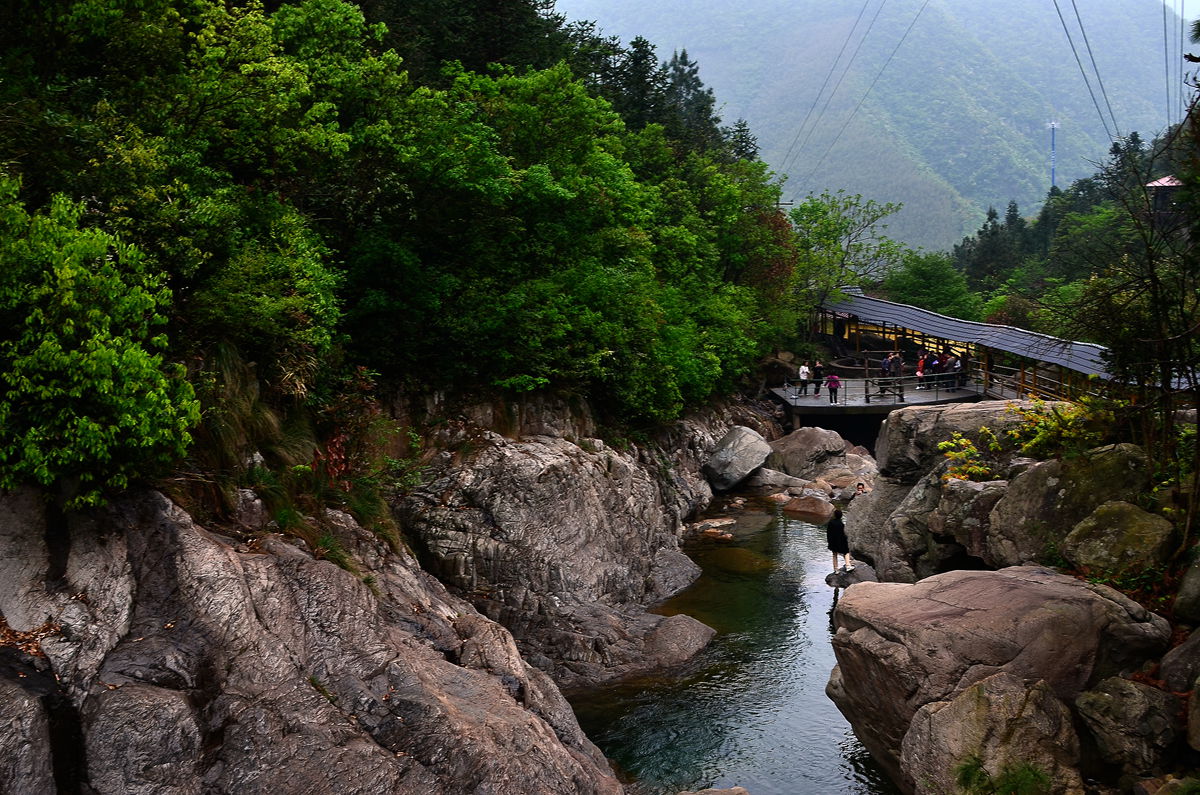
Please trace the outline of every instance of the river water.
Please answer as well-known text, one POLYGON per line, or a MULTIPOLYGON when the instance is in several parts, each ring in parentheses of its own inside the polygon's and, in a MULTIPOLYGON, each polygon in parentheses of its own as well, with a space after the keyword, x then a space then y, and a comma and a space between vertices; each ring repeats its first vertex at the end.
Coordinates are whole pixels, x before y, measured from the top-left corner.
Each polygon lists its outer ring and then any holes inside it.
POLYGON ((639 795, 663 795, 709 787, 744 786, 753 795, 802 795, 815 794, 893 795, 899 792, 867 753, 823 690, 835 661, 830 643, 831 613, 838 593, 823 581, 832 568, 823 528, 768 512, 752 510, 739 514, 735 542, 703 544, 687 550, 704 572, 692 587, 657 610, 666 614, 687 613, 719 631, 710 646, 683 669, 571 698, 584 731, 631 781, 630 791, 639 795))

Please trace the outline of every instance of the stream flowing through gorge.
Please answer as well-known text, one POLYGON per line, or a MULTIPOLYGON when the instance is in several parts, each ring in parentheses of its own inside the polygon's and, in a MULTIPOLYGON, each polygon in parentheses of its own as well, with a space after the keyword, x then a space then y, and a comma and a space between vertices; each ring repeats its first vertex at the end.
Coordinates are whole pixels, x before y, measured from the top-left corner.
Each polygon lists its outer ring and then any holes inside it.
POLYGON ((801 795, 816 794, 893 795, 899 792, 856 739, 847 722, 823 691, 835 660, 830 642, 832 610, 838 593, 824 582, 832 567, 823 528, 764 510, 748 509, 737 514, 734 542, 705 542, 686 550, 704 571, 695 585, 657 609, 664 614, 687 613, 719 631, 708 648, 682 669, 571 697, 585 732, 631 781, 630 792, 639 795, 672 795, 683 790, 741 785, 753 795, 801 795))

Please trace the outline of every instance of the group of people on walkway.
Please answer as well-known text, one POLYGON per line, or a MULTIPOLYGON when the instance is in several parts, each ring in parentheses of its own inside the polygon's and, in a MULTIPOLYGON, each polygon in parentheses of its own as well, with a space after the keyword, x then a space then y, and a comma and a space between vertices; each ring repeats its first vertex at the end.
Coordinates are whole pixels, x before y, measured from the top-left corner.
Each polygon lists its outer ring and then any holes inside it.
POLYGON ((825 367, 819 359, 812 363, 805 361, 798 367, 798 396, 807 396, 810 383, 814 385, 813 397, 818 398, 823 383, 826 388, 830 403, 835 405, 838 401, 838 393, 841 386, 841 381, 838 375, 832 372, 825 374, 825 367))
POLYGON ((941 388, 951 393, 965 387, 967 374, 967 369, 963 358, 955 354, 948 346, 939 354, 924 350, 920 351, 916 369, 917 382, 916 390, 941 388))

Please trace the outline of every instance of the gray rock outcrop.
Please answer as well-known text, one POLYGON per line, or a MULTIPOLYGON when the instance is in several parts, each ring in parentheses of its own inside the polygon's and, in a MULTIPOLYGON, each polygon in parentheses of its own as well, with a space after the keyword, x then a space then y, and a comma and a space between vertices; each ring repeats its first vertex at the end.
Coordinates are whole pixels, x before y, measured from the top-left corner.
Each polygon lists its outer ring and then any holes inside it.
POLYGON ((1180 709, 1181 703, 1170 694, 1144 684, 1117 677, 1110 677, 1097 684, 1095 688, 1079 694, 1075 701, 1075 706, 1107 762, 1119 765, 1127 775, 1142 775, 1156 772, 1165 754, 1175 741, 1180 729, 1173 717, 1180 709))
POLYGON ((935 573, 965 566, 998 568, 1042 562, 1059 549, 1076 549, 1095 562, 1104 550, 1122 550, 1122 570, 1156 560, 1170 544, 1170 524, 1156 515, 1123 511, 1120 525, 1114 524, 1117 510, 1102 511, 1094 522, 1084 525, 1072 542, 1067 540, 1072 531, 1104 503, 1131 499, 1149 484, 1149 466, 1144 451, 1135 445, 1123 444, 1103 447, 1073 459, 1021 463, 1012 479, 979 483, 944 477, 948 469, 947 461, 934 461, 929 472, 914 481, 885 476, 876 483, 875 494, 854 500, 857 507, 847 513, 847 531, 854 553, 874 563, 883 581, 912 582, 935 573), (1127 531, 1128 542, 1117 543, 1127 531))
POLYGON ((758 432, 743 426, 734 426, 717 443, 710 456, 703 466, 703 471, 714 488, 719 491, 727 491, 742 481, 766 461, 771 452, 771 446, 758 432))
POLYGON ((643 609, 686 587, 700 571, 677 547, 684 519, 708 492, 694 493, 681 478, 671 492, 662 488, 660 460, 646 466, 638 451, 617 451, 596 438, 581 444, 553 436, 510 440, 490 431, 476 431, 473 454, 446 467, 433 481, 411 493, 398 508, 409 533, 419 540, 424 565, 439 578, 468 596, 479 610, 510 629, 528 660, 552 675, 561 685, 572 687, 594 684, 678 661, 655 659, 647 650, 661 643, 660 633, 673 632, 676 644, 691 639, 694 653, 712 636, 697 622, 685 633, 679 622, 659 628, 664 619, 643 609))
POLYGON ((1094 572, 1116 576, 1139 573, 1151 568, 1158 568, 1166 564, 1176 545, 1173 524, 1164 517, 1149 513, 1128 502, 1113 500, 1101 504, 1088 516, 1077 524, 1059 546, 1059 550, 1065 559, 1077 567, 1094 572))
POLYGON ((693 654, 705 645, 712 632, 688 617, 669 621, 644 609, 680 591, 694 580, 700 569, 678 549, 686 519, 708 504, 713 493, 701 469, 732 426, 745 426, 738 438, 758 438, 761 449, 767 446, 750 412, 736 408, 689 418, 653 442, 616 448, 599 439, 528 435, 512 428, 510 436, 465 422, 444 428, 436 443, 448 452, 433 460, 431 479, 394 506, 427 569, 513 633, 526 659, 551 675, 563 687, 584 687, 676 663, 686 647, 693 654), (668 656, 656 656, 654 649, 672 650, 668 656))
POLYGON ((176 505, 157 493, 130 494, 106 509, 53 528, 35 494, 21 492, 0 498, 0 559, 8 562, 0 581, 0 611, 14 632, 28 632, 50 620, 59 629, 39 644, 45 658, 26 656, 0 665, 5 717, 28 748, 0 760, 0 781, 25 776, 31 788, 46 777, 44 759, 60 768, 86 748, 86 766, 78 778, 98 793, 227 792, 617 793, 623 790, 601 755, 581 732, 570 708, 548 676, 522 661, 511 635, 421 571, 411 557, 390 550, 343 514, 330 513, 321 528, 358 563, 361 577, 315 557, 298 542, 266 534, 246 546, 203 529, 176 505), (69 732, 59 741, 41 730, 47 699, 31 700, 28 692, 38 677, 53 678, 69 732), (69 543, 54 551, 46 546, 47 533, 69 543))
POLYGON ((938 446, 939 442, 948 441, 957 432, 979 445, 981 441, 979 431, 980 427, 989 427, 998 435, 1021 424, 1020 416, 1009 409, 1011 405, 1032 406, 1028 401, 982 401, 984 402, 907 407, 891 412, 881 429, 876 445, 876 456, 880 471, 885 475, 906 482, 912 482, 925 474, 941 460, 943 455, 938 446))
POLYGON ((771 443, 767 466, 796 477, 813 480, 820 476, 829 463, 841 463, 845 459, 846 441, 836 432, 815 427, 802 427, 771 443))
POLYGON ((1110 588, 1085 582, 1038 567, 1017 567, 995 572, 956 571, 930 577, 912 585, 895 583, 861 583, 847 591, 836 607, 833 644, 837 663, 826 690, 870 752, 897 776, 901 775, 901 745, 917 711, 927 704, 954 700, 964 689, 1000 671, 1026 681, 1042 680, 1059 699, 1069 704, 1080 692, 1104 678, 1132 668, 1164 650, 1170 632, 1168 623, 1110 588))
POLYGON ((908 784, 917 795, 951 795, 961 791, 955 780, 958 767, 974 758, 995 781, 1005 769, 1027 764, 1048 775, 1054 795, 1081 795, 1085 791, 1078 769, 1080 748, 1070 711, 1043 681, 1030 685, 1004 671, 987 677, 960 692, 952 700, 927 703, 917 711, 902 742, 900 764, 908 784))
POLYGON ((989 546, 992 558, 1000 565, 1016 565, 1042 559, 1051 548, 1061 543, 1075 526, 1105 502, 1113 500, 1132 501, 1149 486, 1151 469, 1145 452, 1133 444, 1119 444, 1097 448, 1078 458, 1038 462, 1030 466, 1010 481, 1006 494, 997 503, 989 517, 989 546))

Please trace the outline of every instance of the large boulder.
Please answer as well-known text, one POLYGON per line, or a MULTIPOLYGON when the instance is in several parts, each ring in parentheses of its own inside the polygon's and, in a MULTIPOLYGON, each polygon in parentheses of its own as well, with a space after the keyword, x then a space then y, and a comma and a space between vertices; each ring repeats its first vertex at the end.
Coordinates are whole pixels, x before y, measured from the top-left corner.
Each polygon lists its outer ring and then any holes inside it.
POLYGON ((1148 569, 1162 567, 1168 560, 1174 548, 1175 535, 1172 523, 1163 517, 1146 511, 1128 502, 1113 500, 1101 504, 1087 517, 1077 524, 1059 546, 1059 550, 1065 559, 1079 568, 1094 572, 1115 575, 1140 573, 1148 569))
POLYGON ((771 452, 771 446, 758 432, 743 426, 734 426, 718 443, 702 469, 715 490, 722 491, 730 490, 766 461, 771 452))
POLYGON ((1173 607, 1173 613, 1178 620, 1194 625, 1200 624, 1200 562, 1190 565, 1185 571, 1179 585, 1173 607))
POLYGON ((995 781, 1005 769, 1028 763, 1049 776, 1052 794, 1061 795, 1085 792, 1078 769, 1079 745, 1069 709, 1043 681, 1029 685, 1008 673, 1000 671, 968 687, 951 700, 929 703, 918 709, 902 742, 900 761, 906 784, 919 795, 942 795, 960 792, 955 779, 958 767, 975 759, 995 781))
POLYGON ((1056 547, 1060 545, 1075 526, 1103 503, 1115 500, 1132 502, 1149 487, 1151 474, 1148 458, 1143 448, 1130 444, 1117 444, 1094 449, 1085 455, 1068 459, 1039 462, 1030 466, 1011 480, 1007 492, 996 504, 989 517, 988 544, 990 558, 1000 566, 1017 565, 1042 560, 1056 547))
POLYGON ((937 444, 949 440, 957 432, 981 446, 980 427, 988 427, 998 435, 1011 428, 1016 428, 1021 422, 1020 416, 1009 408, 1014 405, 1029 407, 1034 405, 1026 401, 986 401, 982 402, 904 407, 891 412, 881 428, 876 445, 876 456, 880 470, 883 474, 903 481, 912 482, 921 477, 944 457, 937 444))
POLYGON ((352 572, 317 557, 299 540, 265 534, 244 545, 199 526, 178 506, 156 492, 129 494, 105 510, 56 522, 20 495, 0 496, 0 561, 18 557, 38 565, 8 568, 0 583, 0 610, 15 632, 28 633, 48 623, 58 629, 39 643, 45 660, 5 658, 0 681, 23 683, 2 693, 7 728, 18 725, 31 750, 8 757, 5 764, 45 779, 45 765, 30 764, 38 756, 76 778, 57 782, 61 787, 138 795, 155 792, 376 792, 619 793, 622 787, 597 749, 584 737, 567 702, 547 675, 523 662, 511 635, 419 569, 411 555, 393 550, 341 513, 313 517, 331 548, 341 549, 357 570, 352 572), (42 706, 56 702, 58 731, 42 732, 33 693, 41 665, 52 692, 38 699, 42 706), (58 575, 47 584, 47 561, 58 575), (71 774, 72 758, 87 768, 71 774))
POLYGON ((898 775, 902 741, 916 712, 926 704, 951 700, 974 683, 1003 670, 1024 681, 1043 680, 1059 699, 1069 703, 1083 690, 1106 677, 1137 666, 1164 649, 1170 634, 1169 624, 1109 587, 1088 583, 1039 567, 1019 567, 996 571, 955 571, 933 576, 914 584, 861 583, 847 591, 835 610, 836 633, 832 640, 838 664, 826 690, 870 752, 898 775))
POLYGON ((935 503, 929 499, 927 488, 918 492, 913 486, 886 477, 877 480, 872 491, 854 498, 845 511, 847 534, 854 558, 871 561, 881 580, 895 582, 915 582, 917 578, 913 564, 913 550, 917 545, 911 537, 897 532, 889 519, 911 495, 914 499, 904 507, 907 512, 910 507, 917 513, 930 510, 935 503))
POLYGON ((812 480, 818 479, 831 465, 845 465, 847 443, 837 432, 814 427, 803 427, 771 443, 767 466, 796 477, 812 480))
MULTIPOLYGON (((679 550, 679 538, 696 499, 681 471, 656 450, 618 450, 597 439, 575 441, 554 437, 505 438, 493 432, 476 430, 471 454, 449 460, 429 482, 409 493, 398 508, 407 530, 419 542, 426 568, 470 598, 479 611, 511 630, 527 659, 566 687, 588 686, 673 663, 652 655, 657 625, 665 619, 644 609, 687 587, 699 573, 699 568, 679 550)), ((698 626, 685 635, 696 642, 693 653, 703 647, 704 631, 698 626)))
POLYGON ((1160 676, 1166 689, 1172 692, 1180 693, 1192 690, 1200 670, 1200 631, 1193 631, 1184 642, 1170 650, 1163 658, 1160 664, 1160 676))
POLYGON ((1095 688, 1079 694, 1075 701, 1076 708, 1093 737, 1105 761, 1120 766, 1125 774, 1139 776, 1157 772, 1166 752, 1172 747, 1181 729, 1175 717, 1182 705, 1175 696, 1142 683, 1118 677, 1111 677, 1099 683, 1095 688))
POLYGON ((794 497, 781 507, 782 511, 789 516, 814 524, 825 524, 832 518, 835 508, 828 500, 812 496, 794 497))

